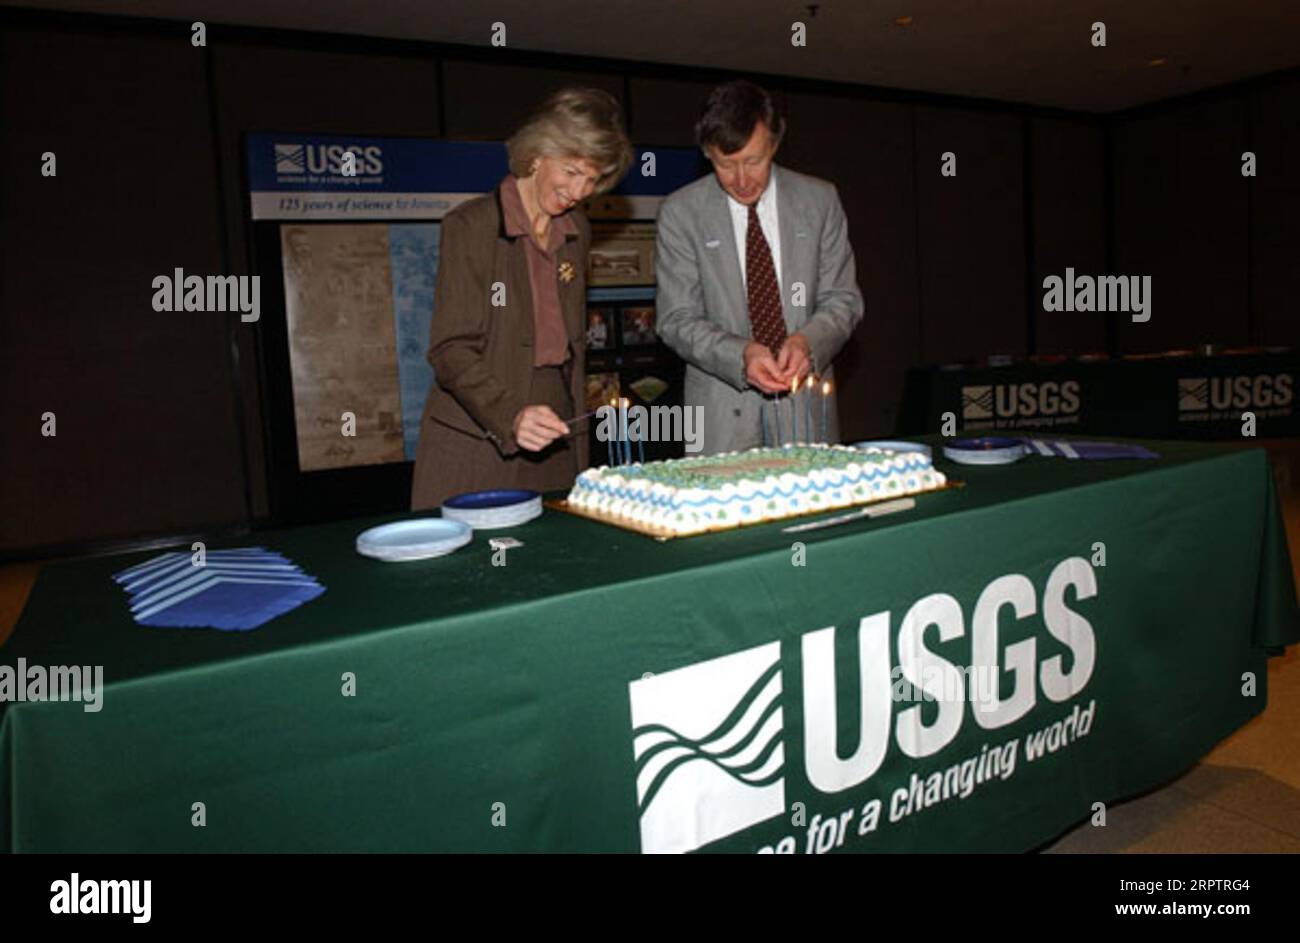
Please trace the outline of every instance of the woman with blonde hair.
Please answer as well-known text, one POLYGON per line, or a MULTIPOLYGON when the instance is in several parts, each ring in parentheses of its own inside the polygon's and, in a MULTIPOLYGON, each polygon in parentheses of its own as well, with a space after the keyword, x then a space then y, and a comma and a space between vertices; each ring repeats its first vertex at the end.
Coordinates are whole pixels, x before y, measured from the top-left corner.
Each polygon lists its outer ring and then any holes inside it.
POLYGON ((412 486, 412 509, 433 508, 458 492, 513 487, 541 491, 565 489, 587 464, 587 425, 569 425, 584 401, 585 269, 591 229, 579 203, 615 186, 634 157, 616 98, 597 89, 569 88, 553 93, 507 142, 510 172, 492 193, 459 206, 444 218, 428 357, 436 377, 426 402, 412 486))

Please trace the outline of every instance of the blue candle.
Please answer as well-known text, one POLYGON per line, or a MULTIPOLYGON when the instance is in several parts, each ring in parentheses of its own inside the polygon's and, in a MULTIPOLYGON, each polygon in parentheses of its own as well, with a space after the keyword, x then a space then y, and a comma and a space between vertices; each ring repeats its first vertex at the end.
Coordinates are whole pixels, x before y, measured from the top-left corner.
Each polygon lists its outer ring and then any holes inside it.
POLYGON ((606 437, 608 464, 610 467, 614 467, 614 457, 613 444, 614 438, 613 431, 610 427, 613 419, 613 408, 611 403, 606 417, 612 421, 608 424, 602 423, 602 427, 606 429, 606 437))
POLYGON ((805 384, 805 390, 803 396, 803 402, 805 413, 805 434, 810 443, 815 439, 815 432, 813 427, 812 402, 811 397, 814 380, 810 373, 805 384))
POLYGON ((827 401, 829 397, 831 386, 830 381, 825 381, 822 386, 821 418, 822 422, 822 441, 827 443, 828 439, 827 405, 827 401))
POLYGON ((629 444, 627 440, 628 433, 627 422, 627 402, 626 398, 621 398, 619 402, 620 410, 620 459, 622 464, 630 464, 631 461, 629 444))
POLYGON ((791 441, 793 445, 798 442, 798 408, 797 393, 799 384, 797 377, 792 383, 791 391, 789 399, 791 410, 791 441))

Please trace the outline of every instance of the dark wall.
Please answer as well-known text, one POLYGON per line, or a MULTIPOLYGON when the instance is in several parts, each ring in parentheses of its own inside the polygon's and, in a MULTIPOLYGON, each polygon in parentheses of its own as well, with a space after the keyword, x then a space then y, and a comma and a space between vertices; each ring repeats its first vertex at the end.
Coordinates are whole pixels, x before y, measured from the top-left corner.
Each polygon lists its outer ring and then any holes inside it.
POLYGON ((1105 130, 1097 125, 1059 119, 1035 118, 1029 122, 1029 188, 1032 212, 1029 222, 1032 233, 1030 275, 1031 346, 1035 353, 1069 354, 1107 350, 1107 333, 1105 320, 1092 314, 1045 312, 1042 305, 1043 280, 1051 275, 1063 276, 1067 268, 1096 275, 1107 271, 1105 130))
POLYGON ((1241 153, 1246 150, 1247 104, 1245 96, 1233 96, 1179 106, 1119 122, 1112 133, 1115 180, 1115 274, 1152 276, 1151 320, 1137 324, 1124 315, 1117 318, 1120 349, 1125 352, 1151 352, 1206 343, 1240 346, 1251 341, 1248 307, 1249 262, 1248 193, 1251 183, 1241 175, 1241 153))
POLYGON ((1258 160, 1258 177, 1248 183, 1252 210, 1251 314, 1255 340, 1265 344, 1300 345, 1300 227, 1300 78, 1252 91, 1250 102, 1252 145, 1258 160))
POLYGON ((629 134, 642 146, 657 146, 695 147, 693 116, 701 106, 713 85, 710 81, 695 81, 657 77, 632 77, 628 81, 628 94, 624 103, 627 110, 629 134))
POLYGON ((600 88, 618 98, 623 99, 623 80, 620 75, 549 68, 526 67, 490 62, 445 60, 443 66, 445 86, 446 135, 453 138, 488 140, 499 140, 506 137, 526 119, 531 109, 550 92, 571 85, 580 85, 600 88))
POLYGON ((179 532, 246 519, 245 482, 231 360, 231 324, 226 314, 153 311, 151 279, 179 267, 192 274, 222 270, 219 202, 203 53, 180 41, 147 34, 12 30, 0 35, 0 245, 0 434, 4 468, 0 490, 0 549, 130 535, 179 532), (44 152, 55 153, 57 176, 40 175, 44 152), (42 414, 54 413, 56 436, 42 436, 42 414))
POLYGON ((949 362, 979 357, 991 352, 1018 354, 1027 353, 1023 139, 1022 117, 921 107, 915 109, 919 295, 923 362, 949 362), (940 169, 946 152, 955 156, 956 176, 943 176, 940 169))

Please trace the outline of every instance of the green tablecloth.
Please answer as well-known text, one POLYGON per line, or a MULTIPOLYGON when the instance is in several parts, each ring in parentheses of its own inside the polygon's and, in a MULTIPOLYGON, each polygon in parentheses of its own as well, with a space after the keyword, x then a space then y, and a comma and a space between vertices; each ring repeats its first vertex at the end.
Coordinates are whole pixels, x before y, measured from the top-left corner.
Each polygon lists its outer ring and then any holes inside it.
POLYGON ((773 525, 664 543, 554 512, 511 533, 526 543, 495 567, 485 534, 448 558, 392 565, 356 556, 353 538, 376 518, 260 535, 241 543, 280 550, 327 586, 326 594, 250 633, 138 627, 110 575, 151 553, 45 566, 0 664, 103 665, 105 688, 99 713, 70 702, 0 704, 0 840, 14 851, 187 850, 777 850, 1031 849, 1113 801, 1170 779, 1265 707, 1266 649, 1300 641, 1300 620, 1284 533, 1265 452, 1159 441, 1159 462, 1090 462, 1032 457, 1007 468, 941 467, 967 487, 920 497, 913 512, 794 536, 773 525), (913 681, 949 680, 969 665, 1000 664, 999 706, 959 700, 971 686, 921 704, 890 669, 902 659, 913 681), (343 695, 345 672, 355 675, 355 696, 343 695))

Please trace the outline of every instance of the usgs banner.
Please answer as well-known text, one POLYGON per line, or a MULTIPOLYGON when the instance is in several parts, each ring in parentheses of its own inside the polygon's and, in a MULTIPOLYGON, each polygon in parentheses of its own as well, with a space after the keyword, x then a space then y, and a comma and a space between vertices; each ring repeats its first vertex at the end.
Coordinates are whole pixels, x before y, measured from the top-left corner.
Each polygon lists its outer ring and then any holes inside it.
MULTIPOLYGON (((500 142, 458 142, 430 139, 261 133, 247 135, 245 148, 252 220, 289 220, 404 219, 439 220, 455 206, 493 189, 508 171, 506 150, 500 142)), ((653 219, 663 196, 695 179, 700 173, 700 156, 694 149, 661 148, 639 151, 627 176, 611 193, 593 199, 588 207, 589 215, 600 218, 653 219)))
POLYGON ((960 416, 962 428, 969 430, 991 430, 1014 429, 1048 430, 1079 429, 1083 413, 1083 381, 1076 375, 1049 378, 1023 378, 1018 381, 1005 378, 998 382, 965 384, 960 389, 961 403, 960 416))
POLYGON ((940 431, 946 413, 955 416, 957 427, 967 432, 1079 433, 1147 438, 1205 439, 1276 438, 1300 435, 1300 405, 1296 401, 1300 354, 1282 351, 1270 353, 1153 357, 1136 360, 1080 361, 1038 366, 1022 364, 954 370, 934 368, 910 373, 904 409, 909 430, 940 431))
POLYGON ((1177 397, 1177 422, 1187 428, 1202 427, 1231 434, 1240 434, 1244 416, 1253 416, 1266 435, 1295 435, 1300 429, 1300 413, 1296 401, 1296 379, 1299 372, 1293 364, 1259 362, 1221 363, 1210 363, 1181 368, 1170 384, 1170 394, 1177 397))

